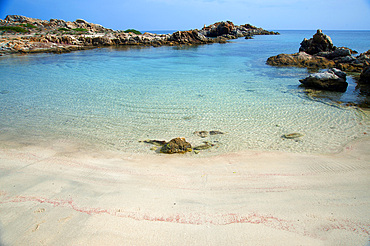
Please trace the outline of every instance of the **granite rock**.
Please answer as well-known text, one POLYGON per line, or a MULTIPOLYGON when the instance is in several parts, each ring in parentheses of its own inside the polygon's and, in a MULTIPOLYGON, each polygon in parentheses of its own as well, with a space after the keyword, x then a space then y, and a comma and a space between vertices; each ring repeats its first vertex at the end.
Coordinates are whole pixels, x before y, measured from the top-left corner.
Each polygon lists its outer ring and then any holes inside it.
POLYGON ((330 69, 326 71, 309 75, 307 78, 300 80, 300 81, 305 87, 323 90, 342 92, 345 92, 348 86, 348 84, 346 81, 346 74, 338 69, 333 68, 335 69, 330 69))
POLYGON ((227 22, 218 22, 203 28, 202 30, 205 31, 205 36, 210 37, 216 37, 228 34, 232 34, 236 29, 235 25, 231 22, 229 21, 225 21, 227 22))
POLYGON ((322 33, 322 30, 318 29, 316 35, 315 33, 311 39, 306 39, 306 38, 301 42, 301 46, 299 49, 300 53, 302 51, 312 55, 316 54, 320 52, 327 52, 334 51, 335 49, 332 41, 330 37, 322 33))
POLYGON ((267 61, 267 64, 275 66, 288 66, 301 67, 305 67, 313 69, 326 68, 330 68, 335 66, 335 62, 319 56, 313 56, 308 54, 304 52, 298 52, 300 53, 288 54, 280 54, 276 56, 269 57, 267 61))

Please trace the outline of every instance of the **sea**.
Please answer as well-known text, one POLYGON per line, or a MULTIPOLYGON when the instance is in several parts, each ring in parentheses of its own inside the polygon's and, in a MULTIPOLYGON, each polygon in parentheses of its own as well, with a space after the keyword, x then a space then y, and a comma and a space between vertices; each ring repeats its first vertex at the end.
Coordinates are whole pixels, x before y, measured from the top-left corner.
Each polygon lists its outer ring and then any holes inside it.
MULTIPOLYGON (((56 146, 61 142, 72 143, 82 150, 99 151, 117 151, 123 154, 159 154, 153 145, 142 142, 147 139, 168 141, 177 137, 183 137, 194 146, 205 145, 214 146, 197 154, 188 152, 187 156, 205 156, 249 150, 313 153, 338 153, 350 142, 370 134, 370 117, 368 111, 336 102, 361 101, 364 97, 358 90, 352 77, 348 76, 349 87, 345 93, 330 92, 325 96, 316 97, 300 86, 299 80, 305 78, 311 72, 304 68, 275 67, 265 64, 268 57, 282 53, 297 53, 302 40, 313 36, 316 30, 292 31, 278 30, 282 35, 257 36, 249 40, 242 38, 221 44, 150 47, 110 47, 60 54, 47 54, 11 55, 0 57, 0 147, 56 146), (203 138, 193 134, 197 131, 218 131, 224 133, 203 138), (284 135, 298 132, 302 137, 287 139, 284 135)), ((346 46, 361 53, 370 49, 370 31, 337 31, 323 30, 337 47, 346 46)))

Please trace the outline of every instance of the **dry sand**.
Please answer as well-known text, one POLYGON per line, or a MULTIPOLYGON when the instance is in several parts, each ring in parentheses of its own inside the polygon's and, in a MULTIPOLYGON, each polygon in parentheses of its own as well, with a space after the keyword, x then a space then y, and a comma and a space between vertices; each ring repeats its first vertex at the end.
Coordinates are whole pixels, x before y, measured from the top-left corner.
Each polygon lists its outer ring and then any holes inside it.
POLYGON ((118 153, 85 152, 67 141, 61 141, 45 146, 14 146, 2 143, 0 150, 0 245, 365 245, 369 243, 370 221, 370 138, 349 144, 340 154, 322 155, 250 151, 203 158, 185 155, 130 155, 122 156, 118 153))

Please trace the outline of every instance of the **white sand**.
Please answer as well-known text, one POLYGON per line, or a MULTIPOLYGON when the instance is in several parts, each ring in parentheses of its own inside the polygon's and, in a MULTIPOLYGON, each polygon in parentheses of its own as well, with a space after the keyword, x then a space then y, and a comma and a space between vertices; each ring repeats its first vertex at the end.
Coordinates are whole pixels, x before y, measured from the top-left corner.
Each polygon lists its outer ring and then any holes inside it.
POLYGON ((175 155, 143 155, 121 156, 117 153, 83 152, 69 142, 59 142, 46 147, 1 145, 0 152, 0 245, 365 245, 369 242, 370 222, 370 138, 347 146, 343 152, 338 154, 322 155, 248 151, 241 153, 231 153, 215 157, 199 158, 175 155))

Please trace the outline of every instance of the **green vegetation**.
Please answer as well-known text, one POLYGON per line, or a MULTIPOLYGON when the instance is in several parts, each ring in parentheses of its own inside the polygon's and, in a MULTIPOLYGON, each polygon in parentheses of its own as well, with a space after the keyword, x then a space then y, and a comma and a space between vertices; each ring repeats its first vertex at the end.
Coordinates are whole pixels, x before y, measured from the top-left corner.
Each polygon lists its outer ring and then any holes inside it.
POLYGON ((27 23, 28 24, 21 24, 19 25, 25 27, 30 28, 35 28, 37 27, 31 24, 27 23))
POLYGON ((82 28, 76 28, 72 30, 75 30, 73 31, 82 32, 86 32, 89 30, 82 28))
POLYGON ((71 29, 63 28, 59 28, 58 31, 69 31, 71 29))
POLYGON ((138 35, 143 34, 141 32, 134 29, 128 29, 123 32, 128 33, 130 33, 131 32, 138 35))
POLYGON ((13 32, 11 31, 15 32, 19 32, 23 33, 28 32, 27 30, 21 27, 17 26, 0 26, 0 31, 4 31, 13 32))

